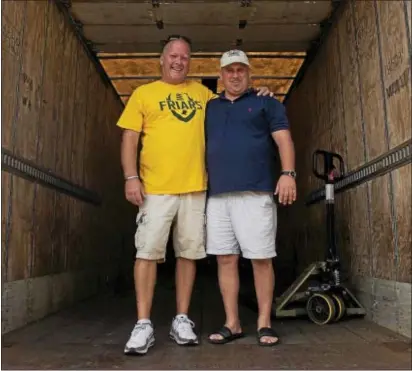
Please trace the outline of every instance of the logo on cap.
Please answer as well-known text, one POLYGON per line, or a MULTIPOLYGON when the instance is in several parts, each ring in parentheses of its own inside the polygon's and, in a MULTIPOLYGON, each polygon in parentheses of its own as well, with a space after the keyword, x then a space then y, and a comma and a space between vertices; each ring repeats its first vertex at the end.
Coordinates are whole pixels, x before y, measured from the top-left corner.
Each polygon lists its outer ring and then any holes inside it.
POLYGON ((249 63, 247 55, 242 51, 238 50, 234 49, 236 50, 231 50, 224 53, 221 58, 220 64, 221 68, 229 65, 233 63, 241 63, 249 66, 249 63))

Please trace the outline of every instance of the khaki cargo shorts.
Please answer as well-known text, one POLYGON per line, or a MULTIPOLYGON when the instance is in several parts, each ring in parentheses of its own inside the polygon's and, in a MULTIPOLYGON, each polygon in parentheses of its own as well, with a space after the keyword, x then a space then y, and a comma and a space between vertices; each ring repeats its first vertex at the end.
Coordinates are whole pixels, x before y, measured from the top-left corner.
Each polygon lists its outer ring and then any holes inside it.
POLYGON ((180 257, 193 260, 205 258, 205 216, 206 192, 195 192, 191 193, 178 195, 156 195, 150 194, 146 195, 144 203, 140 209, 136 219, 137 229, 135 235, 136 258, 140 258, 150 260, 156 260, 159 262, 164 262, 166 258, 166 248, 170 231, 173 223, 173 243, 176 257, 180 257))

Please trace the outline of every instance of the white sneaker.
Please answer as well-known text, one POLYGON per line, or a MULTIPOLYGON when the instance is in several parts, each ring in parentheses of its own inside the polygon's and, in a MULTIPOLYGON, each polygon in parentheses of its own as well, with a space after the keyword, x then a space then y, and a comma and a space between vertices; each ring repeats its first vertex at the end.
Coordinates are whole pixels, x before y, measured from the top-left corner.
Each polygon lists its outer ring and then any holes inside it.
POLYGON ((194 344, 198 344, 198 336, 194 333, 193 329, 195 325, 186 315, 177 315, 173 320, 169 334, 170 338, 174 340, 177 344, 182 345, 194 344))
POLYGON ((150 320, 139 320, 136 324, 126 345, 124 349, 124 354, 146 354, 149 348, 153 346, 155 342, 153 326, 150 320))

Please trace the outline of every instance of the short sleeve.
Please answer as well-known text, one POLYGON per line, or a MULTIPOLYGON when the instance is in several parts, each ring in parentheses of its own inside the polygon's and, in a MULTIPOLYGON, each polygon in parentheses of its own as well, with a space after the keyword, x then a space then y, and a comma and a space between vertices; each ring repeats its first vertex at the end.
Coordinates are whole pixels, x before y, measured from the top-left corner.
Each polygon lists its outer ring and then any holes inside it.
POLYGON ((213 93, 213 91, 207 88, 207 94, 206 101, 209 102, 209 101, 218 97, 218 94, 213 93))
POLYGON ((143 127, 143 105, 142 101, 141 92, 138 88, 132 94, 127 103, 117 123, 117 126, 124 129, 129 129, 137 132, 141 132, 143 127))
POLYGON ((266 100, 265 110, 266 116, 269 122, 270 128, 271 133, 281 130, 289 130, 289 123, 284 105, 275 98, 268 97, 266 100))

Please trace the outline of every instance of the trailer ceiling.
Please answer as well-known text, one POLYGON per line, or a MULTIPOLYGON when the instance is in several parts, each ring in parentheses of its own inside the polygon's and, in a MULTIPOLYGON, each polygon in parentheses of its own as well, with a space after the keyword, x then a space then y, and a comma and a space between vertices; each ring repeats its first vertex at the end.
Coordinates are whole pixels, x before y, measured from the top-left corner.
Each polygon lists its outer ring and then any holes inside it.
POLYGON ((267 85, 282 99, 289 89, 304 60, 306 53, 319 38, 321 34, 322 25, 331 15, 335 1, 261 1, 257 0, 225 1, 207 0, 164 1, 120 0, 113 1, 95 0, 60 0, 69 5, 70 16, 75 20, 82 35, 89 43, 123 101, 127 101, 128 97, 136 87, 160 77, 158 57, 165 39, 172 34, 180 34, 190 37, 193 43, 193 58, 189 78, 197 79, 218 77, 219 54, 231 48, 238 47, 249 53, 252 58, 254 85, 267 85))

